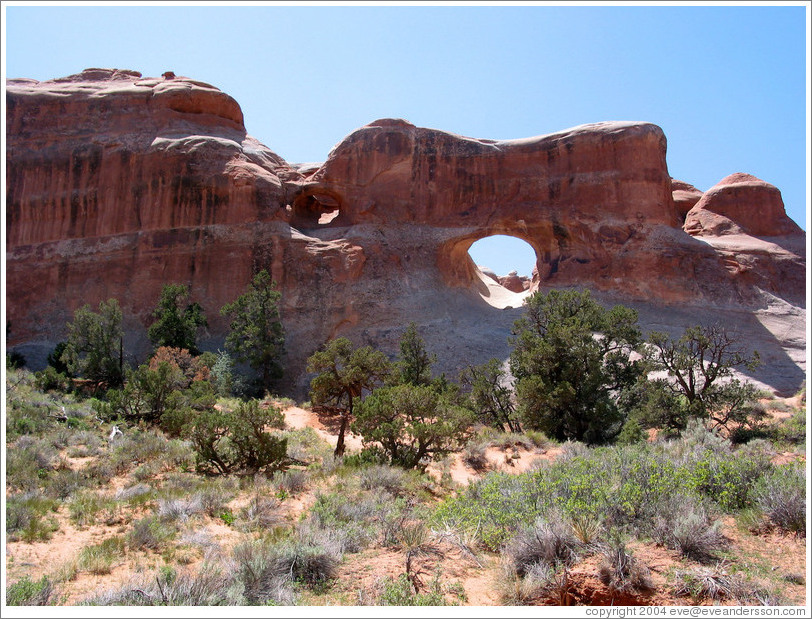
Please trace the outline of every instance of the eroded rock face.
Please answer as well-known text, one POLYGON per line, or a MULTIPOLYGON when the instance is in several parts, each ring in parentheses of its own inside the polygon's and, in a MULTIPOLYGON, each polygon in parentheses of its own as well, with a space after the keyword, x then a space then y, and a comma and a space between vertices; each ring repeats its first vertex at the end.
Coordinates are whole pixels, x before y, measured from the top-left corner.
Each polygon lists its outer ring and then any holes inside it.
POLYGON ((242 113, 237 102, 214 87, 186 78, 142 78, 138 72, 98 69, 89 69, 77 75, 41 83, 30 80, 10 80, 7 85, 7 217, 9 246, 150 231, 275 219, 285 200, 285 181, 299 177, 282 159, 245 134, 242 113))
MULTIPOLYGON (((685 207, 699 191, 668 176, 665 135, 651 123, 603 122, 524 140, 497 141, 468 138, 389 119, 376 121, 348 135, 322 164, 291 165, 245 133, 241 110, 232 98, 211 86, 167 72, 162 78, 145 78, 133 71, 90 69, 74 76, 45 82, 7 81, 7 301, 11 344, 39 363, 66 334, 65 325, 77 307, 116 296, 122 304, 134 363, 147 354, 146 326, 164 283, 184 283, 208 313, 209 332, 200 343, 203 349, 220 349, 227 327, 218 309, 241 294, 255 272, 266 267, 281 289, 288 346, 287 379, 280 388, 298 396, 306 395, 305 359, 328 339, 340 335, 396 353, 403 326, 415 320, 450 376, 467 364, 507 355, 507 335, 521 308, 496 310, 481 299, 484 283, 467 252, 473 242, 488 235, 509 234, 529 242, 538 256, 531 280, 502 277, 516 291, 585 285, 607 301, 633 303, 659 328, 665 314, 649 307, 680 308, 670 326, 698 322, 716 311, 744 325, 771 298, 796 319, 803 305, 805 265, 803 244, 754 239, 760 232, 790 230, 772 197, 758 217, 748 215, 754 191, 770 192, 754 181, 737 179, 737 191, 706 192, 689 210, 690 223, 710 213, 737 222, 738 236, 692 235, 682 229, 685 207)), ((798 382, 798 335, 796 326, 764 335, 789 383, 798 382)))

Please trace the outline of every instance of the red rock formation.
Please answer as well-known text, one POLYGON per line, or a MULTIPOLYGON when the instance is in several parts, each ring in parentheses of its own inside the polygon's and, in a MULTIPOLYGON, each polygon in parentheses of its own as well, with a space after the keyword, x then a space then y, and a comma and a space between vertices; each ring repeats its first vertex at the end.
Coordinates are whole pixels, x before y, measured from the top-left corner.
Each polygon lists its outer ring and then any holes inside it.
POLYGON ((703 195, 703 192, 692 185, 683 181, 672 179, 671 184, 673 200, 677 211, 683 221, 687 214, 700 199, 703 195))
POLYGON ((520 277, 516 271, 512 271, 507 275, 499 278, 498 281, 501 286, 514 293, 521 293, 530 288, 530 280, 524 277, 520 277))
POLYGON ((89 69, 77 75, 41 83, 30 80, 10 80, 7 85, 7 201, 8 242, 11 247, 41 242, 210 225, 231 224, 276 218, 286 202, 284 181, 299 178, 282 159, 245 134, 241 109, 233 99, 210 85, 184 78, 161 79, 143 78, 135 71, 89 69))
POLYGON ((472 139, 435 130, 418 128, 403 120, 378 120, 352 133, 333 149, 327 162, 309 180, 293 205, 303 224, 307 223, 309 199, 329 195, 341 206, 341 224, 380 222, 390 223, 430 223, 435 226, 462 225, 495 213, 498 225, 516 228, 515 220, 552 222, 601 218, 644 223, 674 225, 678 223, 670 193, 670 181, 665 162, 665 138, 659 127, 645 123, 601 123, 586 125, 555 134, 520 140, 498 141, 472 139))
MULTIPOLYGON (((257 270, 267 267, 282 291, 282 315, 288 337, 288 387, 305 388, 304 360, 329 337, 344 335, 393 350, 404 325, 413 320, 427 328, 450 376, 463 364, 506 355, 507 335, 520 310, 495 310, 478 296, 484 284, 467 252, 474 240, 503 233, 526 240, 536 251, 532 288, 584 286, 624 302, 695 305, 705 317, 709 307, 731 307, 747 318, 765 290, 795 307, 803 305, 805 265, 803 250, 742 236, 734 249, 713 237, 694 238, 682 231, 681 185, 667 174, 665 137, 659 128, 648 123, 615 122, 586 125, 550 135, 506 141, 472 139, 393 120, 379 120, 348 135, 321 165, 291 165, 246 134, 239 105, 217 88, 166 72, 163 78, 145 78, 135 72, 92 68, 77 75, 51 81, 13 80, 7 81, 7 307, 12 326, 10 343, 40 362, 65 335, 65 324, 77 307, 116 296, 124 308, 129 348, 138 360, 147 351, 146 326, 164 283, 185 283, 209 316, 210 332, 200 345, 211 350, 221 347, 226 326, 217 310, 240 294, 257 270)), ((788 229, 773 201, 757 220, 734 199, 720 200, 710 190, 690 211, 724 216, 752 234, 788 229)))
POLYGON ((687 214, 684 229, 693 236, 716 236, 742 233, 759 237, 794 236, 803 234, 802 230, 787 216, 780 191, 776 187, 749 174, 736 173, 726 177, 706 192, 687 214))

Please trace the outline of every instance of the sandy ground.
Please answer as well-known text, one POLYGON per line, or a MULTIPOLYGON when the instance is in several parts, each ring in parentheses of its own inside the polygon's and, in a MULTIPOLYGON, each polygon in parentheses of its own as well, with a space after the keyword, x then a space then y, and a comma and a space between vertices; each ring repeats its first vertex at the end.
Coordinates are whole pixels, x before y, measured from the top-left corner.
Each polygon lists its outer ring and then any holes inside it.
MULTIPOLYGON (((108 574, 97 575, 75 570, 75 561, 81 549, 113 536, 127 534, 129 521, 146 514, 131 514, 120 522, 78 527, 69 521, 67 506, 62 506, 56 514, 60 528, 48 542, 7 542, 7 582, 14 582, 25 576, 35 579, 62 571, 75 572, 63 589, 68 592, 63 604, 74 604, 91 595, 124 583, 140 573, 154 570, 164 562, 159 555, 136 551, 126 551, 108 574)), ((602 605, 648 604, 683 605, 697 603, 687 598, 676 598, 668 591, 667 578, 675 568, 684 568, 687 563, 674 552, 651 544, 633 542, 630 547, 636 558, 650 569, 655 591, 623 597, 613 593, 598 578, 600 557, 592 556, 574 566, 568 574, 568 585, 556 594, 537 603, 552 605, 564 603, 602 605)), ((501 604, 499 584, 504 581, 500 557, 483 553, 471 554, 448 538, 438 535, 432 540, 432 552, 420 554, 414 568, 425 585, 439 569, 444 585, 455 585, 464 592, 466 606, 488 606, 501 604)), ((723 532, 730 542, 732 556, 755 573, 777 572, 783 576, 806 575, 806 539, 771 531, 754 537, 739 530, 734 519, 729 516, 723 523, 723 532)), ((338 569, 338 580, 331 591, 330 599, 339 604, 356 605, 372 602, 385 581, 405 572, 405 552, 396 548, 372 548, 347 557, 338 569)), ((465 485, 492 471, 521 473, 540 461, 556 459, 561 449, 489 448, 486 452, 488 466, 477 472, 464 464, 461 453, 451 457, 445 469, 457 485, 465 485)), ((312 428, 332 446, 336 443, 336 420, 298 407, 292 407, 283 411, 289 428, 312 428)), ((192 523, 190 533, 206 536, 213 547, 228 549, 243 538, 243 534, 218 519, 203 518, 192 523)), ((313 504, 315 488, 283 502, 285 519, 292 523, 313 504)), ((783 594, 795 604, 805 604, 806 586, 787 581, 783 594)), ((348 452, 362 448, 361 437, 348 434, 346 441, 348 452)), ((134 482, 129 478, 115 477, 109 490, 113 492, 134 482)), ((72 468, 79 469, 87 465, 89 458, 66 458, 72 468)), ((442 463, 433 463, 428 471, 439 480, 444 469, 442 463)), ((202 558, 202 552, 187 559, 192 569, 202 558)), ((792 413, 772 411, 773 417, 782 418, 792 413)), ((241 496, 232 503, 237 508, 247 497, 241 496)), ((797 458, 799 454, 779 454, 783 456, 797 458)))
MULTIPOLYGON (((313 428, 319 436, 329 443, 333 447, 337 445, 338 421, 337 416, 328 416, 320 415, 312 411, 297 407, 291 407, 283 411, 286 423, 291 429, 302 429, 306 427, 313 428)), ((345 448, 349 451, 357 451, 362 449, 362 440, 360 436, 346 432, 345 437, 345 448)))

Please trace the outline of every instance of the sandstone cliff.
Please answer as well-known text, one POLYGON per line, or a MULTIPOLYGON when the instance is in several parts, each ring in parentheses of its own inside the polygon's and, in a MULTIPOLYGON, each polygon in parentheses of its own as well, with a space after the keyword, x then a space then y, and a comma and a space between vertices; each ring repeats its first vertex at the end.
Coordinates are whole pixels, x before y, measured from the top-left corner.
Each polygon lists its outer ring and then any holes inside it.
POLYGON ((453 374, 465 364, 507 354, 507 337, 521 300, 482 274, 467 254, 472 242, 497 233, 527 240, 538 256, 531 289, 586 285, 607 301, 634 304, 647 326, 672 329, 717 317, 748 332, 772 365, 756 378, 784 392, 796 388, 803 376, 805 271, 804 234, 786 217, 778 191, 758 179, 736 175, 705 193, 668 176, 665 135, 650 123, 610 122, 585 125, 550 135, 507 141, 472 139, 389 119, 376 121, 349 134, 319 167, 292 165, 246 134, 239 104, 215 87, 171 74, 148 79, 133 71, 90 69, 79 74, 45 82, 14 80, 7 81, 7 308, 12 327, 9 343, 39 363, 65 334, 65 324, 79 305, 117 296, 125 310, 129 347, 136 357, 147 353, 146 327, 163 283, 184 282, 209 315, 210 332, 201 344, 213 350, 222 345, 225 326, 217 310, 240 294, 256 270, 267 267, 280 286, 288 341, 288 375, 283 388, 301 393, 307 382, 303 360, 328 338, 341 334, 394 351, 403 325, 414 319, 442 362, 439 369, 453 374))

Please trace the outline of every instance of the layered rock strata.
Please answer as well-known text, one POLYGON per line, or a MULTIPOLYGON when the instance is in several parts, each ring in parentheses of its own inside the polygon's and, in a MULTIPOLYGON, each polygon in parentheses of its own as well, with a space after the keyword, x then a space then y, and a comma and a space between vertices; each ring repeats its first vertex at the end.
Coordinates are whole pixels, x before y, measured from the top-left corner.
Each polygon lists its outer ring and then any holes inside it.
POLYGON ((246 133, 239 104, 215 87, 168 73, 161 78, 145 78, 133 71, 90 69, 77 75, 45 82, 14 80, 7 81, 7 302, 11 344, 39 362, 65 334, 65 325, 77 307, 116 296, 122 304, 134 362, 147 354, 146 326, 164 283, 185 283, 207 312, 210 326, 202 347, 220 348, 227 327, 217 310, 242 292, 256 270, 268 268, 281 290, 288 345, 287 378, 280 388, 301 396, 307 385, 303 361, 330 337, 341 335, 394 352, 404 324, 416 321, 447 372, 506 353, 507 336, 520 308, 496 310, 481 298, 491 293, 467 252, 473 242, 488 235, 508 234, 529 242, 538 256, 530 288, 588 287, 607 301, 635 304, 653 327, 677 328, 718 314, 734 325, 755 329, 762 349, 768 348, 783 379, 763 372, 758 379, 780 390, 792 389, 802 374, 805 279, 804 233, 786 217, 780 197, 760 180, 736 175, 705 194, 668 176, 665 136, 658 126, 637 122, 596 123, 534 138, 500 141, 467 138, 390 119, 376 121, 349 134, 318 166, 289 164, 246 133), (768 311, 785 327, 765 326, 758 313, 768 311))

